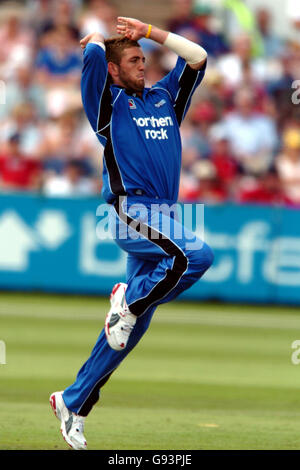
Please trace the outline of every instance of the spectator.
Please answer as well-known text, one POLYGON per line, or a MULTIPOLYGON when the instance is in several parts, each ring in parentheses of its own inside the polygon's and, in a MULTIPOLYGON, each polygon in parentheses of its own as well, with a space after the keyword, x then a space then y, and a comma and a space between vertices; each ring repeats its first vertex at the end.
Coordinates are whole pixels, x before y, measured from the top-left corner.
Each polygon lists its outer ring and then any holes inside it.
POLYGON ((225 81, 225 84, 234 88, 240 86, 243 81, 245 70, 249 73, 253 80, 264 82, 267 78, 267 61, 261 58, 253 59, 252 54, 252 47, 251 36, 245 33, 243 33, 233 39, 231 46, 231 51, 221 56, 218 60, 216 64, 217 69, 220 73, 225 81))
POLYGON ((199 160, 209 158, 211 151, 209 140, 209 131, 211 123, 216 119, 216 112, 214 106, 210 103, 204 100, 193 108, 182 124, 181 128, 182 148, 182 164, 181 171, 180 194, 181 198, 186 199, 185 194, 190 194, 190 191, 198 191, 198 179, 194 173, 194 164, 199 160))
POLYGON ((198 194, 199 182, 194 170, 196 162, 203 159, 208 159, 211 153, 211 148, 209 140, 209 132, 210 126, 216 117, 216 112, 214 107, 210 102, 204 101, 194 107, 186 118, 181 127, 182 149, 182 162, 180 188, 180 198, 186 200, 195 197, 194 195, 198 194))
POLYGON ((34 37, 30 29, 25 26, 21 21, 19 16, 16 14, 11 14, 0 28, 0 42, 1 46, 0 51, 0 76, 3 78, 8 80, 12 78, 17 67, 24 65, 31 60, 33 51, 34 37))
POLYGON ((34 190, 38 189, 40 183, 41 169, 40 163, 36 160, 22 154, 20 147, 20 134, 13 134, 8 140, 8 141, 0 153, 0 185, 2 190, 34 190))
POLYGON ((106 0, 89 0, 89 7, 87 13, 82 17, 80 29, 82 37, 92 32, 97 31, 105 37, 115 34, 115 30, 117 13, 112 5, 106 0))
POLYGON ((282 192, 281 182, 275 169, 273 169, 259 176, 253 187, 249 189, 247 188, 243 189, 237 194, 236 201, 242 203, 276 205, 280 204, 281 205, 286 202, 283 191, 282 192))
POLYGON ((232 108, 232 98, 233 90, 225 84, 224 80, 222 76, 216 68, 210 67, 208 67, 203 84, 196 96, 200 99, 211 103, 214 107, 219 118, 223 115, 225 110, 232 108))
POLYGON ((227 136, 216 128, 215 127, 215 131, 211 133, 211 152, 210 159, 214 166, 216 170, 217 177, 223 184, 226 189, 228 196, 234 197, 236 189, 238 184, 238 180, 240 175, 240 170, 238 165, 232 154, 227 136))
POLYGON ((194 25, 192 15, 193 0, 173 0, 173 15, 167 22, 167 30, 177 33, 179 30, 186 29, 194 28, 194 25))
POLYGON ((300 21, 299 4, 298 0, 287 0, 286 5, 286 15, 290 23, 289 39, 293 40, 299 43, 300 41, 300 21))
POLYGON ((44 88, 34 82, 34 75, 32 72, 32 68, 31 64, 27 64, 18 67, 15 72, 15 77, 6 84, 6 101, 5 106, 0 106, 0 120, 11 113, 16 104, 25 102, 32 103, 36 111, 38 118, 46 118, 46 97, 44 88))
POLYGON ((53 7, 53 3, 48 0, 27 0, 27 13, 28 21, 30 26, 35 32, 36 36, 40 35, 39 34, 41 29, 41 25, 47 22, 52 15, 53 7))
POLYGON ((228 47, 222 34, 216 31, 212 24, 213 23, 212 18, 213 10, 207 1, 206 3, 193 2, 189 0, 176 0, 174 3, 175 10, 173 18, 169 19, 167 29, 175 33, 185 36, 192 40, 196 37, 196 41, 203 46, 208 53, 210 57, 216 57, 228 51, 228 47))
POLYGON ((218 57, 223 54, 229 51, 228 46, 222 34, 214 29, 212 19, 213 10, 209 3, 202 3, 196 2, 193 10, 194 18, 194 26, 198 34, 198 38, 199 44, 201 44, 207 52, 209 56, 214 57, 218 57))
POLYGON ((266 58, 270 58, 279 57, 283 52, 283 42, 279 37, 272 33, 271 28, 271 21, 272 19, 270 11, 268 9, 261 7, 256 12, 256 18, 257 26, 261 36, 263 44, 263 56, 266 58))
POLYGON ((298 128, 287 128, 284 133, 283 138, 283 149, 276 159, 276 165, 286 199, 293 205, 300 205, 300 133, 298 128))
POLYGON ((194 163, 193 171, 197 179, 197 186, 189 190, 187 187, 185 191, 180 188, 179 196, 181 201, 188 202, 194 202, 199 201, 205 204, 215 204, 224 202, 227 198, 226 190, 222 183, 218 178, 216 169, 213 163, 208 160, 204 160, 194 163))
MULTIPOLYGON (((210 154, 211 150, 209 139, 209 135, 211 126, 217 119, 217 113, 215 107, 213 103, 208 101, 202 101, 193 107, 190 112, 190 118, 187 124, 190 120, 191 130, 189 138, 190 145, 196 146, 199 156, 203 158, 208 158, 210 154)), ((183 145, 184 147, 187 140, 185 133, 187 134, 184 130, 185 128, 183 127, 182 135, 183 137, 183 145)))
POLYGON ((50 197, 61 196, 90 196, 96 193, 96 184, 92 179, 84 176, 84 169, 81 162, 77 160, 71 160, 67 163, 62 175, 53 174, 49 174, 44 183, 42 190, 45 195, 50 197))
POLYGON ((75 87, 79 87, 81 72, 82 60, 77 47, 75 50, 72 40, 72 36, 69 29, 64 27, 60 27, 51 31, 51 46, 41 49, 38 54, 36 63, 38 80, 41 85, 47 87, 57 87, 59 86, 65 88, 69 86, 75 87))
POLYGON ((94 147, 92 143, 85 138, 85 134, 78 111, 72 109, 65 112, 58 118, 53 121, 45 127, 42 141, 38 151, 40 159, 43 161, 44 169, 53 171, 59 173, 63 171, 68 160, 77 159, 82 161, 82 165, 85 169, 86 174, 91 174, 93 171, 91 160, 90 159, 94 151, 94 147))
POLYGON ((19 144, 21 153, 32 158, 36 158, 39 146, 42 138, 41 131, 41 125, 39 121, 37 121, 37 113, 33 103, 31 102, 21 102, 14 106, 11 115, 10 114, 6 120, 3 120, 0 126, 0 144, 6 141, 11 134, 19 134, 19 144))
POLYGON ((284 122, 299 111, 294 104, 293 96, 295 92, 298 99, 299 94, 293 85, 295 80, 299 80, 300 66, 300 50, 290 45, 290 46, 286 48, 285 54, 281 57, 280 64, 280 72, 272 76, 266 86, 266 90, 274 99, 278 110, 280 110, 279 121, 280 127, 284 127, 284 122))
POLYGON ((193 171, 193 166, 197 160, 201 158, 205 152, 205 155, 209 153, 207 144, 198 131, 189 115, 185 119, 181 127, 182 149, 182 163, 181 167, 180 190, 180 198, 185 200, 185 193, 193 189, 197 189, 198 185, 197 179, 193 171))
MULTIPOLYGON (((43 5, 43 2, 38 2, 39 4, 35 7, 41 9, 40 13, 43 15, 39 17, 39 24, 37 32, 38 37, 42 39, 42 44, 45 40, 45 36, 47 36, 47 33, 55 29, 63 28, 68 29, 73 39, 79 41, 79 30, 76 21, 75 14, 78 1, 70 0, 55 0, 51 2, 46 2, 46 5, 43 5)), ((37 25, 37 22, 34 23, 37 25)))
POLYGON ((249 89, 240 88, 236 93, 235 98, 235 103, 236 109, 224 118, 218 126, 227 137, 230 143, 234 157, 238 163, 246 173, 257 175, 266 171, 272 165, 273 156, 278 144, 278 137, 276 128, 273 120, 264 114, 256 112, 255 107, 255 97, 253 91, 249 89))
POLYGON ((69 28, 61 27, 49 32, 51 39, 51 45, 40 49, 37 56, 36 65, 37 71, 36 75, 38 84, 46 90, 46 105, 48 116, 56 118, 68 108, 73 107, 82 106, 80 90, 80 82, 82 63, 82 59, 77 42, 75 47, 73 37, 69 28))

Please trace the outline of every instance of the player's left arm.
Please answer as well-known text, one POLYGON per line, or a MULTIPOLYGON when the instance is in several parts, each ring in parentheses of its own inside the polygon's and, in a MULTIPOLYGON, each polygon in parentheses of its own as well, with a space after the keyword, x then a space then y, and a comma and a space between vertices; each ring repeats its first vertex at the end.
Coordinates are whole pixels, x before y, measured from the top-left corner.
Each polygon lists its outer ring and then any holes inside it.
POLYGON ((95 32, 88 35, 81 39, 80 44, 83 51, 83 67, 81 81, 81 92, 83 105, 87 116, 95 132, 98 132, 98 124, 100 109, 101 99, 103 95, 103 91, 107 83, 107 77, 108 73, 107 68, 107 64, 105 56, 105 52, 104 37, 99 33, 95 32))
POLYGON ((144 37, 151 39, 158 43, 167 47, 185 60, 190 67, 195 70, 200 70, 206 63, 207 57, 207 53, 203 47, 181 36, 161 29, 132 18, 118 17, 117 32, 133 40, 138 40, 144 37))

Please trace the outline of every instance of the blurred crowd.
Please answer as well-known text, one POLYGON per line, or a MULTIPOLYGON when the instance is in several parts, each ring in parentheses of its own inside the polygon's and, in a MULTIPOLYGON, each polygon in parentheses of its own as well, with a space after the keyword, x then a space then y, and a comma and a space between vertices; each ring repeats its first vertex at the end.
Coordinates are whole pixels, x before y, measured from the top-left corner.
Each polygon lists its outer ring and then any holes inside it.
MULTIPOLYGON (((300 206, 300 15, 289 15, 290 26, 296 32, 292 39, 274 34, 272 12, 262 7, 255 11, 250 10, 242 0, 219 0, 217 9, 213 9, 214 2, 186 0, 173 0, 169 18, 165 20, 164 28, 198 42, 207 50, 209 56, 206 77, 196 92, 190 109, 181 127, 182 141, 182 168, 179 199, 184 202, 197 201, 213 204, 227 202, 300 206)), ((117 4, 108 0, 27 0, 19 8, 3 1, 0 8, 0 191, 33 191, 49 196, 88 196, 99 193, 101 189, 102 148, 90 127, 82 108, 80 89, 82 53, 78 43, 81 37, 96 30, 108 37, 116 33, 117 4), (1 100, 5 90, 5 105, 1 100)), ((147 59, 146 86, 150 86, 165 75, 175 65, 176 55, 151 41, 142 40, 141 44, 147 59)))

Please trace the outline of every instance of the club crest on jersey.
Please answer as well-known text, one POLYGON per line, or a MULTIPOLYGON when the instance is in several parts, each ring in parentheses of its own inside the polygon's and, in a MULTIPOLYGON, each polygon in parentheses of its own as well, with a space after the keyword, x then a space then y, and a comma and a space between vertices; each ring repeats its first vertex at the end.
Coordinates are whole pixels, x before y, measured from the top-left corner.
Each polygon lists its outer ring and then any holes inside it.
POLYGON ((158 108, 162 106, 166 103, 166 100, 163 99, 161 100, 157 103, 154 105, 158 108))
POLYGON ((128 98, 129 108, 132 109, 136 109, 136 106, 134 100, 130 98, 129 100, 128 98))

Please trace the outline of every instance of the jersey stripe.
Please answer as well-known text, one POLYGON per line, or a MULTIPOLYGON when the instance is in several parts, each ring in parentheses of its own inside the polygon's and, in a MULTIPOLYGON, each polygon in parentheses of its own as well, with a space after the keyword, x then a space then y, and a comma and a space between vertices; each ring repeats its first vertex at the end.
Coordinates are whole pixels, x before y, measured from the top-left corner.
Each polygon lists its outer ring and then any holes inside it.
POLYGON ((178 124, 180 125, 184 116, 184 113, 192 92, 196 84, 199 72, 199 70, 193 69, 187 65, 184 68, 182 73, 179 79, 179 90, 175 99, 174 108, 177 119, 178 124))
MULTIPOLYGON (((106 139, 106 144, 104 150, 104 159, 108 174, 109 182, 112 193, 116 195, 126 195, 126 191, 121 174, 114 150, 112 139, 112 134, 111 130, 112 124, 112 111, 113 113, 112 95, 109 80, 107 80, 100 100, 97 127, 97 134, 98 134, 106 139)), ((120 92, 114 102, 115 102, 120 94, 120 92)))
POLYGON ((112 95, 110 87, 110 84, 107 76, 105 84, 100 100, 99 104, 99 108, 97 124, 97 133, 101 134, 102 136, 101 131, 105 128, 110 121, 112 112, 112 95))

